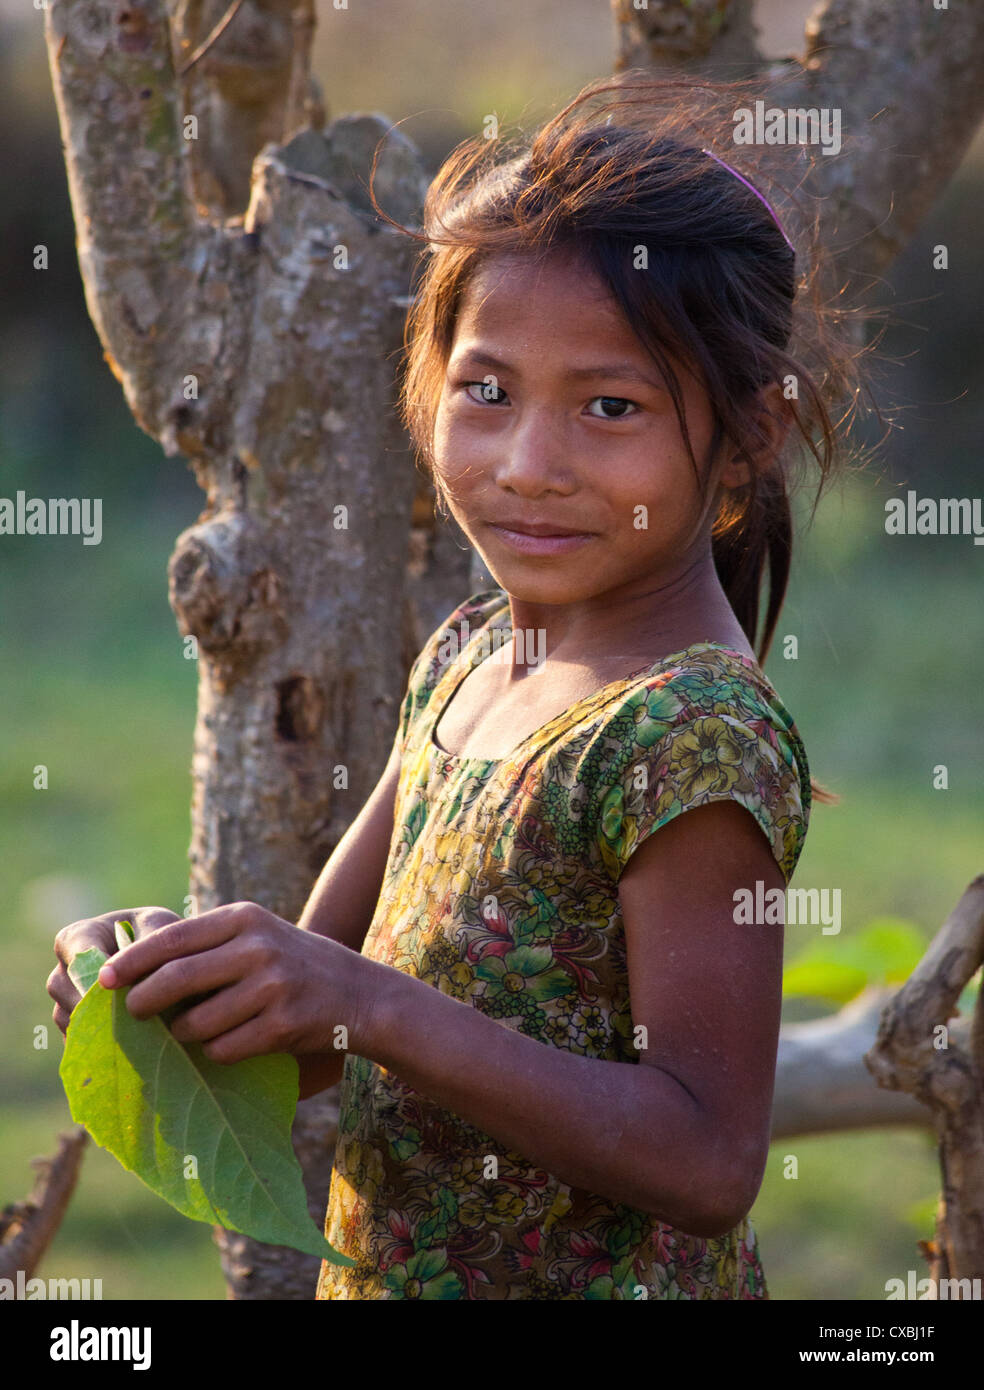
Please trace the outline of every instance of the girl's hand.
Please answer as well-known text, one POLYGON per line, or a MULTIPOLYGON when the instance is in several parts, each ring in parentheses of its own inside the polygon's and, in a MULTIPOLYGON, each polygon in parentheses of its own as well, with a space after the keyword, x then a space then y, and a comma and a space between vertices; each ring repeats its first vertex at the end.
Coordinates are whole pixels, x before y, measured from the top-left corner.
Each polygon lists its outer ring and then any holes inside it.
POLYGON ((379 969, 374 963, 334 940, 302 930, 252 902, 226 905, 187 919, 179 919, 121 950, 101 969, 98 982, 108 988, 132 986, 125 1002, 134 1018, 145 1019, 194 996, 210 995, 193 1001, 169 1024, 173 1037, 182 1042, 201 1042, 209 1059, 227 1064, 270 1053, 307 1054, 358 1050, 365 1035, 362 1022, 372 1000, 369 973, 379 969), (347 1032, 336 1035, 338 1025, 347 1032))
POLYGON ((133 927, 135 942, 170 923, 183 920, 176 914, 160 907, 141 907, 117 910, 91 919, 81 919, 61 929, 55 937, 54 950, 59 962, 46 981, 47 992, 54 1001, 53 1020, 64 1036, 71 1014, 81 997, 68 973, 69 964, 75 955, 89 948, 96 947, 106 956, 113 956, 118 950, 115 928, 116 921, 129 920, 133 927))

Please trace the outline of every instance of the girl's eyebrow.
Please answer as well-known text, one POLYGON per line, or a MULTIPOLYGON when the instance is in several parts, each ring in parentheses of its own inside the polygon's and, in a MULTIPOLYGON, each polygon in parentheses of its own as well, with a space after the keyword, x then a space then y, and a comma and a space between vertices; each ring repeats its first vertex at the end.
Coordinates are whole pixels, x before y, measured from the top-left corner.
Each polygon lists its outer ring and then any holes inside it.
MULTIPOLYGON (((583 379, 610 378, 629 379, 659 390, 666 388, 660 379, 648 375, 632 362, 596 363, 588 366, 566 368, 564 374, 567 378, 579 380, 583 379)), ((510 371, 517 375, 521 374, 517 369, 488 352, 478 349, 468 349, 462 354, 461 363, 470 361, 496 369, 510 371)))

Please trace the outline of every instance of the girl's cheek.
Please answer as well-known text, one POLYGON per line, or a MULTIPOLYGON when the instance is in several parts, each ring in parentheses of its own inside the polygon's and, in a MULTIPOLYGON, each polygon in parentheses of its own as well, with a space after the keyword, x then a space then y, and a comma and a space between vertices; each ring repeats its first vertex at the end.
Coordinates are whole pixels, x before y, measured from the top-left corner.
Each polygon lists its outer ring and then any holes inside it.
POLYGON ((449 477, 462 471, 461 460, 463 454, 470 454, 471 448, 468 430, 462 427, 460 420, 455 418, 454 412, 449 410, 441 413, 436 417, 433 438, 433 450, 436 469, 444 476, 449 477))
POLYGON ((495 467, 497 456, 495 443, 489 438, 488 433, 457 425, 449 419, 442 430, 435 430, 434 443, 434 462, 435 472, 448 488, 467 489, 483 479, 488 470, 495 467))

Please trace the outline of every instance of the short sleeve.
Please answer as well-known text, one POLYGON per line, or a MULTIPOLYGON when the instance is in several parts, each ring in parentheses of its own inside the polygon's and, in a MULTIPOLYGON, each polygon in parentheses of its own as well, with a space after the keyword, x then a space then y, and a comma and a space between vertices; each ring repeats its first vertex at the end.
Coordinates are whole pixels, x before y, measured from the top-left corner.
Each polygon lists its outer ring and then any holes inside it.
POLYGON ((501 589, 479 591, 460 604, 428 638, 411 667, 402 704, 397 738, 402 751, 406 748, 416 722, 427 707, 429 700, 446 669, 454 661, 476 632, 501 611, 508 611, 508 598, 501 589))
POLYGON ((633 853, 650 835, 685 811, 717 801, 734 800, 750 812, 766 837, 787 884, 798 861, 806 834, 811 800, 810 775, 803 745, 795 726, 781 702, 748 688, 727 702, 715 701, 707 712, 695 714, 684 693, 677 718, 665 718, 668 689, 658 693, 659 707, 651 714, 645 691, 607 730, 606 772, 596 788, 595 845, 606 870, 617 883, 633 853))

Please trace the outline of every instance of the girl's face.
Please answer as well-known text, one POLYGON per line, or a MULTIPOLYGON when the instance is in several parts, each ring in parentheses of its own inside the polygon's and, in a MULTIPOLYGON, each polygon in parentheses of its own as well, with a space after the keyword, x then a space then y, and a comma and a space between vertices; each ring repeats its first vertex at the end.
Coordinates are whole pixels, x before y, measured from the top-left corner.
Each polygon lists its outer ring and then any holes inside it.
MULTIPOLYGON (((684 572, 703 553, 709 562, 713 507, 696 537, 694 533, 703 504, 671 397, 654 363, 597 277, 577 261, 554 257, 539 264, 513 254, 488 261, 472 276, 463 298, 434 428, 434 472, 452 513, 503 590, 529 603, 566 604, 616 592, 650 591, 684 572), (563 540, 515 535, 515 529, 539 527, 576 534, 563 540)), ((704 467, 714 425, 706 393, 675 360, 692 446, 699 465, 704 467)), ((742 466, 729 462, 719 480, 733 487, 747 478, 742 466)))

